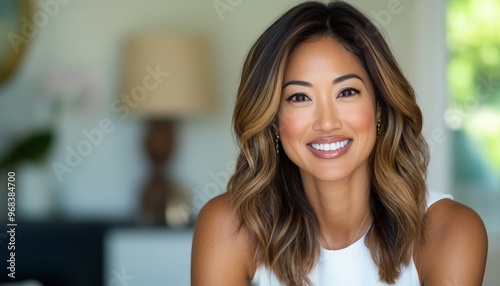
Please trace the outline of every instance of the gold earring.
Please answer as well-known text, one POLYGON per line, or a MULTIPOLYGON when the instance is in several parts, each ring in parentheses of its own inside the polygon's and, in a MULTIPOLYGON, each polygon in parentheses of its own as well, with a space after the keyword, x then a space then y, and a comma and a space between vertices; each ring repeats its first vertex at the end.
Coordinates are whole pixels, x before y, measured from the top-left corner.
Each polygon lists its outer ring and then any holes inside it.
POLYGON ((381 127, 380 121, 381 122, 380 118, 378 118, 377 123, 377 137, 380 135, 381 127))
POLYGON ((278 132, 275 132, 275 144, 276 154, 279 155, 279 140, 280 138, 278 132))

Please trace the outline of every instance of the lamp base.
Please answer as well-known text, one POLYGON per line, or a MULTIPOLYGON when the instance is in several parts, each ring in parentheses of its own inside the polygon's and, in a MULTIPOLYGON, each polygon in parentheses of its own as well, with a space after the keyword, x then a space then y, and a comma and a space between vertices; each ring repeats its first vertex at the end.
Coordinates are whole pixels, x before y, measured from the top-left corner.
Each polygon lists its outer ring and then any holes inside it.
POLYGON ((145 185, 142 194, 140 222, 144 224, 155 225, 166 225, 166 220, 167 206, 172 192, 170 183, 164 176, 164 166, 172 154, 174 147, 175 138, 174 133, 174 122, 167 120, 153 120, 148 123, 148 130, 145 138, 144 147, 151 164, 151 174, 149 179, 145 185))

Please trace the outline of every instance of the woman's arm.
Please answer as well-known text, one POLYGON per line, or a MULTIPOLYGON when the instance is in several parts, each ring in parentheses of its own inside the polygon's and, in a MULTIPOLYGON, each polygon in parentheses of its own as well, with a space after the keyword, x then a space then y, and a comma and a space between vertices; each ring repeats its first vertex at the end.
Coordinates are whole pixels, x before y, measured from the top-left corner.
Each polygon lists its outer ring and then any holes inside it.
POLYGON ((251 265, 252 257, 246 233, 243 228, 238 229, 238 223, 234 212, 228 202, 227 193, 213 199, 206 204, 200 212, 195 226, 192 253, 191 270, 191 286, 248 286, 249 272, 251 265))
POLYGON ((487 234, 483 223, 478 214, 466 206, 450 200, 443 200, 436 203, 428 210, 425 220, 425 233, 423 242, 417 251, 419 252, 417 265, 422 283, 426 286, 448 285, 453 286, 465 285, 470 286, 482 286, 487 254, 487 234))

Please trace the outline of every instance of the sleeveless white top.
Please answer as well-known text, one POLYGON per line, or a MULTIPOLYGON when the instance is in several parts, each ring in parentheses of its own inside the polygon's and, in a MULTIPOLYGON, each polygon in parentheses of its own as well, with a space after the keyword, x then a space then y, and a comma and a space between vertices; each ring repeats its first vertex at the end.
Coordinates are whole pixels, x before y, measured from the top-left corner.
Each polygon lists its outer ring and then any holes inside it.
MULTIPOLYGON (((378 269, 371 257, 369 250, 364 243, 364 236, 344 249, 336 250, 327 250, 320 246, 320 253, 318 262, 308 276, 315 286, 334 286, 338 285, 359 286, 383 286, 390 285, 380 281, 378 277, 378 269)), ((262 265, 257 268, 253 278, 250 284, 252 286, 283 286, 272 272, 262 265)), ((420 285, 419 277, 413 259, 411 259, 410 264, 406 267, 402 268, 400 277, 393 286, 415 286, 420 285)), ((452 195, 432 191, 427 194, 427 208, 439 200, 447 198, 452 199, 452 195)))

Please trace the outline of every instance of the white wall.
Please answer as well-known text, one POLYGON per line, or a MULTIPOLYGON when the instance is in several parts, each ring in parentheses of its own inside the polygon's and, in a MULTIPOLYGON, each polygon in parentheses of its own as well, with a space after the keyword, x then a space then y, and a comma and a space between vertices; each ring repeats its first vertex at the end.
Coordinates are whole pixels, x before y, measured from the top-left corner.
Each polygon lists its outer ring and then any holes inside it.
MULTIPOLYGON (((264 29, 286 9, 301 1, 281 0, 272 1, 258 0, 247 1, 151 0, 136 1, 128 0, 66 0, 67 4, 52 7, 53 14, 31 42, 27 55, 19 72, 13 80, 0 88, 0 137, 5 139, 0 144, 1 152, 10 141, 37 126, 42 126, 46 120, 40 113, 46 94, 44 87, 49 79, 58 74, 78 71, 90 75, 89 83, 96 89, 95 98, 98 107, 91 113, 71 111, 60 118, 57 124, 57 142, 45 167, 52 178, 57 204, 65 217, 122 219, 132 217, 135 211, 142 181, 147 173, 147 165, 142 152, 143 124, 132 118, 121 120, 110 109, 111 102, 119 93, 122 41, 127 34, 134 31, 153 28, 198 30, 210 37, 214 49, 219 105, 218 111, 205 117, 183 122, 179 132, 177 155, 172 163, 172 175, 202 200, 224 190, 210 174, 217 174, 223 181, 227 166, 235 159, 236 149, 231 130, 231 115, 243 60, 252 43, 264 29), (63 175, 60 183, 49 165, 53 160, 64 164, 67 146, 74 148, 83 139, 82 130, 96 128, 102 118, 110 118, 115 128, 72 172, 63 175), (219 15, 213 3, 234 3, 231 9, 219 15)), ((357 0, 352 2, 376 19, 386 31, 396 54, 418 94, 426 119, 426 133, 442 128, 441 115, 445 105, 443 31, 435 27, 443 24, 443 8, 434 1, 387 0, 367 1, 357 0)), ((445 140, 443 144, 436 144, 430 169, 432 185, 448 192, 445 140)), ((58 3, 53 0, 45 0, 38 3, 58 3)))

